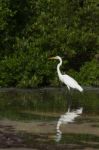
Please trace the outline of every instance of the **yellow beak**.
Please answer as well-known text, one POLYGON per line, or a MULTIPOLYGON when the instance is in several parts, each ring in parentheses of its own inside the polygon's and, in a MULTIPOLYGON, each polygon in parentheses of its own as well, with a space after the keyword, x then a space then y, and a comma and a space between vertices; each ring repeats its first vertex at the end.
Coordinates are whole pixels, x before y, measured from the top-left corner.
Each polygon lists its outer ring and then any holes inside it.
POLYGON ((49 57, 51 58, 47 58, 50 59, 56 59, 56 57, 49 57))

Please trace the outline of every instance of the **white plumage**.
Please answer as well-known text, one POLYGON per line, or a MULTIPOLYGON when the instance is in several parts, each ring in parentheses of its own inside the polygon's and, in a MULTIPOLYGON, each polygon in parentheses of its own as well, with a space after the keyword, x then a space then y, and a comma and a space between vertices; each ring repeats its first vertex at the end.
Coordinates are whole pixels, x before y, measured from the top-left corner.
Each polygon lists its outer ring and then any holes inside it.
POLYGON ((77 82, 77 81, 68 75, 67 74, 63 75, 61 74, 60 67, 62 65, 62 61, 61 57, 57 56, 56 57, 52 57, 49 59, 58 59, 60 61, 58 65, 57 66, 57 71, 60 81, 64 83, 66 86, 67 84, 67 86, 70 91, 70 88, 76 89, 80 91, 81 93, 83 90, 83 89, 77 82))
POLYGON ((71 77, 68 75, 63 75, 63 83, 65 83, 69 89, 72 88, 79 90, 81 93, 83 91, 82 87, 78 84, 76 80, 75 80, 71 77))

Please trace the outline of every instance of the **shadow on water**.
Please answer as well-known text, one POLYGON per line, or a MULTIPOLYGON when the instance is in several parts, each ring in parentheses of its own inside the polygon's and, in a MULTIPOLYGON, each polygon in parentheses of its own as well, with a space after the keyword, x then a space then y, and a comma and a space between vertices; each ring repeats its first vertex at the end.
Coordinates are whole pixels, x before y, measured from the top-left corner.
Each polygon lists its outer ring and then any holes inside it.
POLYGON ((91 149, 99 148, 99 89, 94 89, 88 88, 84 90, 84 93, 80 93, 76 91, 71 91, 72 104, 69 110, 68 107, 68 99, 69 95, 65 88, 46 88, 44 89, 25 90, 17 89, 1 89, 0 92, 0 148, 17 147, 42 149, 43 150, 57 150, 76 149, 80 149, 93 148, 91 149))

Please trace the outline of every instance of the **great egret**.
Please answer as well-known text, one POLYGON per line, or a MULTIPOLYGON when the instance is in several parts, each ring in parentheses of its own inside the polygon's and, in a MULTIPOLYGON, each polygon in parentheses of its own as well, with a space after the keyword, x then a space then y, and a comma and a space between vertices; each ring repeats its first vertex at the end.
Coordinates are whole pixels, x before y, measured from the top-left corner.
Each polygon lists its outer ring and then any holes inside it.
POLYGON ((62 65, 62 60, 60 56, 55 56, 57 57, 52 57, 48 59, 58 59, 60 61, 58 65, 57 66, 57 70, 58 76, 61 82, 65 84, 70 92, 70 88, 76 89, 80 91, 81 93, 83 90, 83 89, 77 82, 77 81, 68 75, 66 74, 62 74, 60 70, 60 66, 62 65))

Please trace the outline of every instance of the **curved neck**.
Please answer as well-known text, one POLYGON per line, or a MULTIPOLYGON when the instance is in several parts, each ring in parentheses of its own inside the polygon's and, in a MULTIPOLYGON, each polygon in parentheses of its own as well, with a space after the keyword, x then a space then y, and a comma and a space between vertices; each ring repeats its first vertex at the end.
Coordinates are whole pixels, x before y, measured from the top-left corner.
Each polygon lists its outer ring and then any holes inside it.
POLYGON ((62 59, 60 57, 59 60, 60 61, 58 65, 57 66, 57 71, 59 76, 61 76, 62 75, 60 69, 61 64, 62 66, 62 59))

